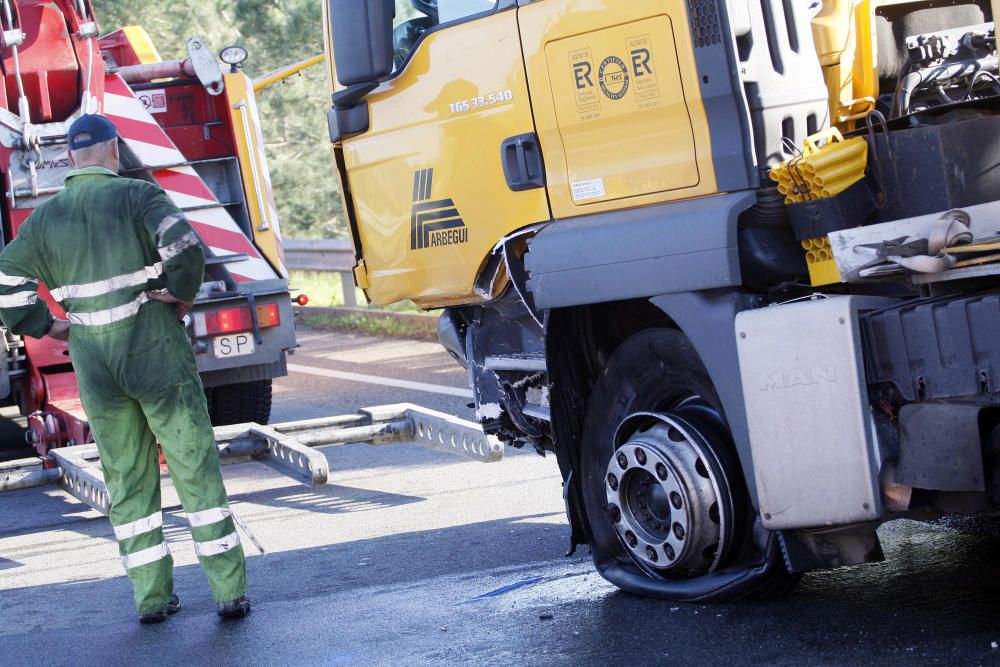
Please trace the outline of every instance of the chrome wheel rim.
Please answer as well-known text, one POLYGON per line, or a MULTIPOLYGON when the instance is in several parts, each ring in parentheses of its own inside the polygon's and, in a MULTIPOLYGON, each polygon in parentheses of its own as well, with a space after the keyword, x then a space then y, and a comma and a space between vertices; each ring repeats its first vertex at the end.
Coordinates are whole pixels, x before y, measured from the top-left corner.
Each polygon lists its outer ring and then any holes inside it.
POLYGON ((711 439, 719 433, 706 418, 707 412, 696 406, 679 408, 675 413, 635 413, 622 421, 615 439, 615 449, 608 462, 604 484, 610 518, 625 550, 640 567, 663 574, 699 575, 715 570, 729 545, 734 516, 725 471, 715 455, 711 439))

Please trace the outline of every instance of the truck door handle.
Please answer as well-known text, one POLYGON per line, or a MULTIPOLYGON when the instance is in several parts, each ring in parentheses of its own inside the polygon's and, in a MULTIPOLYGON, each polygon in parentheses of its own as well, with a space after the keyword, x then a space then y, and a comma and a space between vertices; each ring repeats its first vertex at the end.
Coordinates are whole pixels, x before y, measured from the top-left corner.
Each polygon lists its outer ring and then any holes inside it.
POLYGON ((508 187, 513 191, 521 191, 545 187, 545 180, 544 165, 539 142, 536 134, 532 132, 511 137, 504 140, 501 145, 501 162, 508 187))

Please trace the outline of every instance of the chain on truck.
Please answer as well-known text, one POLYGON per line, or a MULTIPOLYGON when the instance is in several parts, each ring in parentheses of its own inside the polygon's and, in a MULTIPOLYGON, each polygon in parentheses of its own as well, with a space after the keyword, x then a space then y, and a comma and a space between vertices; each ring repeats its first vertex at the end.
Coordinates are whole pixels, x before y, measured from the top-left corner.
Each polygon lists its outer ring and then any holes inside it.
MULTIPOLYGON (((198 37, 187 41, 188 58, 163 62, 143 29, 129 26, 101 37, 88 0, 2 0, 1 5, 4 86, 0 88, 0 166, 7 198, 2 211, 3 238, 10 240, 37 205, 61 191, 69 168, 66 135, 69 124, 83 113, 102 113, 119 128, 123 176, 148 180, 161 186, 190 220, 207 252, 207 269, 188 326, 214 423, 268 422, 272 378, 286 374, 285 355, 296 344, 288 282, 252 83, 237 67, 248 55, 239 47, 229 47, 221 54, 231 65, 225 73, 210 48, 198 37)), ((41 457, 51 449, 92 440, 65 344, 49 338, 22 340, 5 331, 6 359, 0 367, 0 398, 15 401, 29 418, 29 439, 41 457)), ((47 290, 39 291, 54 313, 63 317, 63 310, 47 290)))
POLYGON ((508 444, 556 453, 574 544, 588 543, 601 575, 625 590, 669 599, 722 600, 787 592, 805 570, 881 560, 877 527, 886 520, 993 512, 1000 506, 1000 170, 1000 81, 993 19, 999 3, 986 0, 860 0, 788 1, 649 0, 574 2, 570 0, 330 0, 324 23, 333 103, 327 118, 357 259, 356 282, 377 305, 408 299, 441 313, 439 332, 442 345, 467 368, 480 424, 508 444))

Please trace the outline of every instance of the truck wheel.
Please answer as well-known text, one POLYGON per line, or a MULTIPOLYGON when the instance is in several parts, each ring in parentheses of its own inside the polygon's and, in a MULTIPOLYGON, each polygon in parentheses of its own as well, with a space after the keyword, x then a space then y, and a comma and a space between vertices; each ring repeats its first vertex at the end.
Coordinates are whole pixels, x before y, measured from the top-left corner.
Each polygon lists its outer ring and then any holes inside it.
POLYGON ((211 422, 215 426, 251 422, 267 424, 270 417, 272 398, 272 379, 262 380, 205 388, 211 422))
POLYGON ((677 330, 649 329, 630 336, 613 352, 588 401, 580 461, 584 503, 592 534, 591 546, 596 565, 605 578, 628 592, 674 600, 721 601, 775 595, 790 591, 799 578, 786 570, 775 535, 755 526, 755 516, 721 406, 710 379, 689 340, 677 330))

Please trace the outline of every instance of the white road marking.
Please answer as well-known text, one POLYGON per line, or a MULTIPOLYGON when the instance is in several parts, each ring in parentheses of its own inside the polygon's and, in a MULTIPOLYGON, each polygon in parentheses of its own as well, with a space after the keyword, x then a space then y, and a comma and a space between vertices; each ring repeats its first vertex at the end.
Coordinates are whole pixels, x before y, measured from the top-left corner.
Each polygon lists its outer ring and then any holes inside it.
POLYGON ((376 376, 302 365, 298 364, 288 364, 287 368, 291 372, 378 385, 446 395, 469 399, 473 397, 472 391, 468 389, 376 376))

